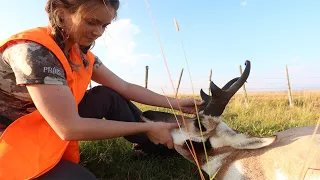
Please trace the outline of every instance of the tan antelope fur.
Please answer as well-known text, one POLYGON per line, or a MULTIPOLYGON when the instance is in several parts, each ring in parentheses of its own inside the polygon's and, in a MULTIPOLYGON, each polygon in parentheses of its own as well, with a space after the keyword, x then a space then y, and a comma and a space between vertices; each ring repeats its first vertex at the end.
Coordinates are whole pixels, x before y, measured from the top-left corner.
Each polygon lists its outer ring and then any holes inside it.
POLYGON ((206 101, 204 107, 200 108, 199 112, 200 126, 197 117, 190 117, 184 116, 185 126, 180 115, 175 115, 170 113, 153 111, 147 111, 142 114, 142 120, 150 122, 160 121, 171 122, 176 122, 176 117, 181 125, 181 129, 175 129, 171 132, 174 142, 174 146, 178 153, 195 164, 195 162, 186 144, 191 148, 189 139, 191 140, 198 160, 202 170, 207 173, 210 177, 217 172, 215 179, 220 180, 301 180, 300 175, 303 169, 305 162, 310 155, 312 161, 306 164, 308 169, 304 179, 313 180, 320 179, 320 155, 317 155, 320 150, 320 137, 318 134, 313 142, 311 140, 315 127, 313 126, 292 128, 275 134, 269 137, 255 137, 242 134, 231 128, 221 120, 221 115, 225 107, 230 99, 234 94, 243 84, 249 76, 250 68, 250 61, 247 61, 245 70, 242 77, 233 79, 221 89, 216 86, 211 81, 211 91, 213 96, 210 97, 201 90, 201 97, 206 101), (205 156, 204 143, 208 157, 208 163, 205 156), (200 129, 201 128, 203 136, 201 138, 200 129))

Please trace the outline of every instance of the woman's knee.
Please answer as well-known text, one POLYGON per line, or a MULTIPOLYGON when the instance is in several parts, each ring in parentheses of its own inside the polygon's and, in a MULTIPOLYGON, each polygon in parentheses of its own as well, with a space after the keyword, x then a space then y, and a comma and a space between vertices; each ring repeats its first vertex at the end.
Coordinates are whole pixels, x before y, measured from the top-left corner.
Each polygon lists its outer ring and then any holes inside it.
POLYGON ((100 85, 101 86, 96 86, 89 90, 88 91, 85 95, 83 99, 83 103, 86 107, 89 103, 90 105, 94 104, 96 107, 99 106, 106 108, 107 107, 113 106, 119 103, 125 103, 125 98, 123 97, 118 93, 112 89, 108 87, 100 85))
POLYGON ((108 87, 100 85, 101 86, 97 86, 93 87, 90 91, 89 89, 89 94, 91 94, 96 95, 102 97, 100 98, 104 97, 108 99, 114 98, 118 98, 122 97, 121 98, 123 97, 118 93, 112 89, 108 87))
POLYGON ((101 118, 105 117, 111 113, 113 112, 114 113, 121 110, 125 111, 126 107, 128 103, 126 99, 124 98, 118 93, 110 88, 109 88, 105 86, 95 86, 87 92, 82 100, 79 104, 79 113, 81 117, 90 117, 101 118))

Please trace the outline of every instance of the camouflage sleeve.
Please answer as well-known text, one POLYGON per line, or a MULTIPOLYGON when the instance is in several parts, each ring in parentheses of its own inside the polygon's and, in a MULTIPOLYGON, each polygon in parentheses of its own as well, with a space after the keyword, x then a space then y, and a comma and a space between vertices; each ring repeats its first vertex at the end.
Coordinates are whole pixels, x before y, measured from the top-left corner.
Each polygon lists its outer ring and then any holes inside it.
POLYGON ((102 61, 98 58, 100 57, 95 56, 95 60, 93 66, 94 68, 98 68, 102 63, 102 61))
POLYGON ((52 53, 45 47, 39 44, 34 42, 27 41, 25 42, 21 42, 14 44, 7 48, 3 53, 3 59, 12 69, 15 75, 17 85, 36 84, 54 84, 67 85, 67 83, 64 70, 60 62, 53 53, 52 53))

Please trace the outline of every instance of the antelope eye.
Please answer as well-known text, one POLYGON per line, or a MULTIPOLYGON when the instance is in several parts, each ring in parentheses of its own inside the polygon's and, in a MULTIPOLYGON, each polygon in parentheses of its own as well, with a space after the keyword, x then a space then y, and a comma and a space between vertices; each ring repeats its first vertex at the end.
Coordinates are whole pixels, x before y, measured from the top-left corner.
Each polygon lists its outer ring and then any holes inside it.
POLYGON ((207 130, 204 125, 203 125, 201 121, 199 123, 197 119, 195 119, 194 121, 194 125, 200 132, 200 130, 203 132, 207 131, 207 130), (201 126, 201 129, 200 128, 201 126))
POLYGON ((195 153, 200 153, 204 152, 204 148, 205 148, 207 152, 208 150, 213 148, 211 144, 209 139, 208 139, 204 142, 206 143, 200 142, 191 141, 191 142, 190 144, 190 140, 186 140, 186 144, 185 142, 183 146, 184 149, 188 149, 188 147, 192 147, 193 145, 195 151, 197 152, 195 153), (191 145, 192 142, 192 146, 191 145))

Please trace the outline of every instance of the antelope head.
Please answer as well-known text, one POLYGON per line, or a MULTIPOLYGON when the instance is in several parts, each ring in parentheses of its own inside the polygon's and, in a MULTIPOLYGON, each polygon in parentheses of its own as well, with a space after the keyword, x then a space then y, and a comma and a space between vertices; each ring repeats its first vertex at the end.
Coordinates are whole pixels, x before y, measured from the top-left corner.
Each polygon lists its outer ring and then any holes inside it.
POLYGON ((238 150, 249 149, 258 149, 270 145, 276 140, 276 136, 268 137, 254 137, 239 133, 234 130, 221 120, 221 116, 228 103, 233 96, 242 86, 246 81, 250 72, 250 60, 245 62, 246 67, 241 77, 238 77, 231 80, 221 89, 211 81, 210 88, 212 96, 207 95, 201 88, 200 94, 205 103, 198 111, 199 121, 197 116, 193 117, 176 115, 171 113, 152 111, 145 111, 142 115, 142 120, 150 122, 162 121, 169 122, 179 122, 182 126, 179 128, 171 131, 174 142, 174 146, 177 152, 192 162, 195 163, 194 157, 192 155, 190 150, 194 149, 199 163, 202 169, 209 175, 213 174, 222 166, 230 160, 232 153, 238 150), (207 151, 208 161, 205 155, 207 151))

